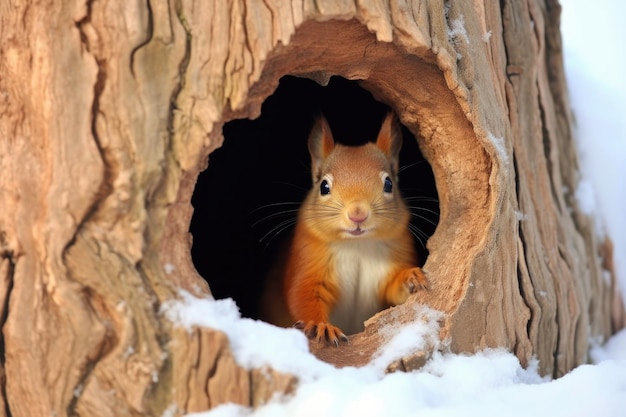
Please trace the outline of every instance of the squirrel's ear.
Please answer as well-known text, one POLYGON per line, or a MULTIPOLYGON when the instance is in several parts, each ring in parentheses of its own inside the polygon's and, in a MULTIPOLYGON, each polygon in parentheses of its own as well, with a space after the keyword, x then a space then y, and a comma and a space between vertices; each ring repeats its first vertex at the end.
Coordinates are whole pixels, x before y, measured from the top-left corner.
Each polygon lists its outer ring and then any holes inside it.
POLYGON ((314 181, 318 181, 321 176, 321 166, 323 161, 330 153, 334 149, 335 143, 330 128, 326 120, 323 116, 320 116, 316 122, 309 136, 308 143, 308 147, 312 163, 312 172, 314 181))
POLYGON ((393 112, 388 112, 382 124, 376 143, 379 149, 382 150, 391 162, 394 169, 397 169, 400 151, 402 146, 402 131, 398 120, 393 112))

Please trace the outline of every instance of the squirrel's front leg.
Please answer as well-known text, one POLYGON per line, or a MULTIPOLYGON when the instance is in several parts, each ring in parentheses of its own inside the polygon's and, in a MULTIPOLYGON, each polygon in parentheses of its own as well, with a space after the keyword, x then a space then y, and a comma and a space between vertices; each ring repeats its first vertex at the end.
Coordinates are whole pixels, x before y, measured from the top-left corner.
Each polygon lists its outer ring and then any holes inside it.
POLYGON ((347 342, 348 338, 340 329, 329 322, 330 311, 338 298, 338 289, 333 285, 322 280, 311 277, 300 277, 290 287, 287 293, 288 307, 291 315, 296 321, 294 327, 302 330, 309 339, 314 339, 319 342, 323 342, 337 346, 342 342, 347 342))
POLYGON ((428 282, 421 268, 417 267, 413 267, 411 268, 401 269, 390 278, 385 286, 384 286, 382 295, 385 303, 391 306, 401 304, 405 302, 411 294, 416 293, 419 289, 428 289, 428 282))

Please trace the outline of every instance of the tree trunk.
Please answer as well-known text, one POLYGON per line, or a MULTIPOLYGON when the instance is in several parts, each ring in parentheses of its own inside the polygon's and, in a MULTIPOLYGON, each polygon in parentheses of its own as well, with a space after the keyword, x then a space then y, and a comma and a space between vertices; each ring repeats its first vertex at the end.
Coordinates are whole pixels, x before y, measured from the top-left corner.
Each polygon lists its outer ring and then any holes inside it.
MULTIPOLYGON (((430 254, 424 267, 432 286, 393 312, 399 326, 413 319, 410 307, 422 303, 446 313, 440 332, 455 352, 472 352, 485 347, 504 347, 514 352, 524 364, 534 355, 543 373, 558 376, 587 360, 590 339, 607 337, 623 325, 624 315, 605 242, 597 242, 592 220, 582 213, 575 197, 579 177, 561 56, 559 6, 555 0, 481 2, 288 0, 115 2, 104 0, 0 4, 0 298, 2 309, 2 382, 0 416, 90 415, 107 416, 163 415, 165 409, 178 414, 207 409, 227 401, 255 405, 267 400, 274 391, 291 391, 298 377, 242 368, 233 359, 226 336, 212 329, 181 330, 159 314, 159 306, 183 288, 199 296, 211 292, 192 264, 188 231, 192 212, 191 197, 208 155, 222 144, 222 126, 232 118, 254 118, 283 75, 299 75, 325 83, 332 74, 354 80, 397 113, 414 135, 434 171, 441 211, 438 228, 427 244, 430 254), (607 280, 601 262, 612 272, 607 280)), ((381 343, 376 329, 392 313, 383 310, 342 351, 312 346, 318 356, 336 364, 362 365, 381 343)), ((421 362, 404 358, 401 366, 410 370, 421 362)))

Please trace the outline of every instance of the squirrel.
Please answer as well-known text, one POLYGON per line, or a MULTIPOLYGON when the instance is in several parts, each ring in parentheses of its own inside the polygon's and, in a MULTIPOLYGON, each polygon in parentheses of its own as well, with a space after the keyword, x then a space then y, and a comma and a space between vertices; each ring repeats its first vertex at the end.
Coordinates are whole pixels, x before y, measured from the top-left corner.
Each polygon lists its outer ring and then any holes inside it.
POLYGON ((275 268, 274 273, 279 280, 273 290, 283 296, 279 301, 266 296, 262 303, 270 322, 287 327, 291 325, 302 330, 309 339, 336 346, 349 340, 344 332, 352 334, 363 330, 363 321, 382 309, 405 302, 409 295, 427 287, 426 276, 417 265, 417 257, 409 228, 410 212, 397 188, 400 150, 402 145, 402 136, 398 120, 390 111, 382 123, 376 142, 354 147, 336 144, 326 119, 322 115, 315 124, 308 139, 308 147, 311 157, 313 186, 299 209, 293 237, 284 257, 275 268))

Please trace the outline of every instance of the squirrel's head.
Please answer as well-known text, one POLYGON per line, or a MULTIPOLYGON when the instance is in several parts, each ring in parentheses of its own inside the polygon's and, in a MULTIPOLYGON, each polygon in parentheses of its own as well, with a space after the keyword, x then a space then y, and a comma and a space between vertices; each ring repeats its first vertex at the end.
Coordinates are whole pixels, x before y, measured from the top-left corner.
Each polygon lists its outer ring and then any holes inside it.
POLYGON ((402 136, 398 121, 393 113, 389 113, 383 122, 376 142, 354 147, 336 144, 326 121, 322 116, 317 122, 311 133, 308 143, 312 164, 313 187, 302 206, 299 220, 304 222, 311 232, 327 240, 335 240, 355 238, 370 238, 383 239, 397 234, 399 230, 408 231, 409 212, 399 192, 397 184, 400 149, 402 145, 402 136))

